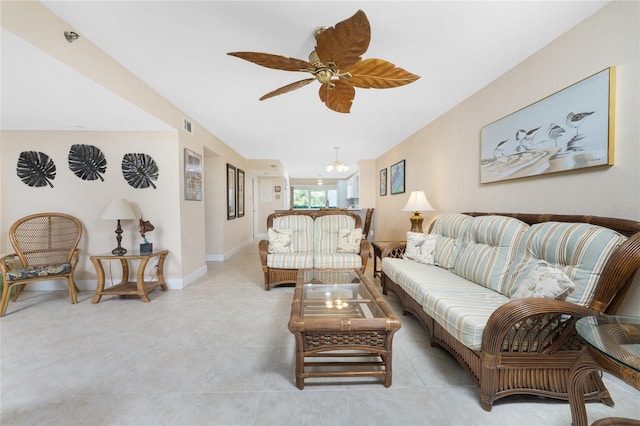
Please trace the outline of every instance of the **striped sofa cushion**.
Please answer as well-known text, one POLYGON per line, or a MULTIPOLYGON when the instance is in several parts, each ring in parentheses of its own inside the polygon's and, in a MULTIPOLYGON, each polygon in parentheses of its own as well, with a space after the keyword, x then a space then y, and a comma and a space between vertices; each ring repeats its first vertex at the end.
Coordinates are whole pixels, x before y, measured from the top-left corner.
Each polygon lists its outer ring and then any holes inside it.
POLYGON ((518 248, 518 257, 512 264, 509 271, 509 279, 507 283, 506 294, 511 294, 518 276, 527 272, 531 266, 539 260, 543 260, 553 265, 564 272, 574 282, 575 287, 566 300, 583 306, 588 306, 594 295, 595 288, 606 262, 619 245, 626 241, 626 237, 608 228, 582 223, 546 222, 532 225, 523 237, 518 248))
POLYGON ((434 252, 434 260, 435 264, 447 269, 451 269, 454 265, 462 244, 462 240, 467 229, 473 218, 470 216, 457 213, 446 214, 436 219, 430 232, 432 234, 436 234, 440 236, 437 240, 434 252))
POLYGON ((316 218, 313 225, 314 229, 313 236, 314 240, 313 245, 315 254, 328 252, 331 253, 337 253, 338 239, 338 229, 355 229, 355 220, 353 217, 345 215, 328 215, 326 216, 320 216, 316 218))
POLYGON ((448 332, 464 345, 473 350, 479 350, 481 347, 484 330, 489 318, 496 309, 511 300, 505 296, 485 287, 466 281, 466 283, 458 283, 454 286, 444 286, 439 289, 435 288, 425 293, 422 306, 425 312, 448 332))
POLYGON ((267 259, 267 266, 271 268, 284 269, 314 268, 314 263, 313 253, 309 252, 298 252, 296 253, 289 253, 279 254, 281 253, 268 254, 267 259))
POLYGON ((314 221, 310 216, 302 215, 289 215, 275 218, 273 222, 273 228, 280 229, 290 229, 293 231, 292 238, 292 242, 293 252, 313 252, 313 231, 314 221))
POLYGON ((359 254, 347 253, 335 253, 323 252, 314 254, 313 265, 314 268, 329 268, 333 269, 340 268, 338 269, 349 268, 362 268, 362 259, 359 254))
MULTIPOLYGON (((452 272, 448 270, 437 266, 420 263, 409 259, 395 258, 384 258, 382 261, 382 271, 416 301, 422 304, 426 292, 436 289, 440 289, 461 284, 468 283, 468 281, 456 275, 452 272)), ((478 287, 474 283, 473 286, 478 287)))
POLYGON ((475 216, 465 235, 462 248, 453 267, 453 272, 462 277, 505 295, 505 285, 507 280, 509 267, 516 255, 518 244, 524 233, 528 229, 529 225, 517 219, 503 216, 475 216))

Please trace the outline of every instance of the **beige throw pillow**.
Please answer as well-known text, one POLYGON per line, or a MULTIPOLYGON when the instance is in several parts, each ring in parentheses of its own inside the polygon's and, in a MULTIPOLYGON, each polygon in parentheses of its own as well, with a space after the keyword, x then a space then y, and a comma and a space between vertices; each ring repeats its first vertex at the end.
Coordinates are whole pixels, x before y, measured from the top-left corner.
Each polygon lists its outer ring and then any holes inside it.
POLYGON ((361 228, 357 228, 353 229, 339 229, 338 234, 338 239, 337 252, 342 253, 356 253, 356 254, 360 252, 360 247, 363 236, 361 228))
POLYGON ((519 280, 514 287, 511 295, 511 299, 517 299, 533 297, 552 298, 560 300, 564 300, 568 295, 574 289, 575 285, 567 275, 563 271, 544 261, 540 260, 532 267, 524 278, 519 280))
POLYGON ((268 252, 273 254, 274 253, 293 253, 292 238, 293 231, 290 229, 284 229, 268 228, 268 238, 269 242, 268 247, 268 252))

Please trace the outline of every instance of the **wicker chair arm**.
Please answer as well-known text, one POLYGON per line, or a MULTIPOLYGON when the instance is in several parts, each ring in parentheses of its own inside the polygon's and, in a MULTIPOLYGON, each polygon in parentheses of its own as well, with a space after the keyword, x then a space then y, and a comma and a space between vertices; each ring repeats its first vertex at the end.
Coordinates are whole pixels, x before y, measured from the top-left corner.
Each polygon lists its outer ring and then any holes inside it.
POLYGON ((406 247, 406 241, 398 241, 387 244, 384 248, 381 253, 381 258, 387 257, 396 258, 403 258, 406 247))
POLYGON ((17 253, 12 253, 4 256, 0 257, 0 270, 3 276, 8 272, 14 269, 11 264, 14 263, 18 263, 22 264, 17 253), (10 261, 13 260, 13 262, 10 261))
POLYGON ((526 298, 511 301, 497 308, 490 317, 484 330, 482 344, 482 352, 495 356, 507 352, 517 352, 542 353, 554 351, 567 344, 568 340, 575 336, 574 330, 575 322, 582 317, 601 314, 592 309, 564 301, 544 298, 526 298))
POLYGON ((267 262, 268 248, 268 240, 260 240, 258 245, 260 261, 263 266, 266 266, 267 262))
POLYGON ((360 251, 359 255, 360 254, 362 261, 362 266, 363 272, 366 267, 371 251, 371 244, 368 240, 364 239, 361 242, 360 251))

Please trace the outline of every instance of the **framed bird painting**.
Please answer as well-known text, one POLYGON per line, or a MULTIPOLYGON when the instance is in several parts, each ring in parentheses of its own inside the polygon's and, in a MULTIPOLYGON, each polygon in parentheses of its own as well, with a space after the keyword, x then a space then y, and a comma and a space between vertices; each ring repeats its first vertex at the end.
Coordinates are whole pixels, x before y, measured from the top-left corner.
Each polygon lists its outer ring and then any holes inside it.
POLYGON ((481 160, 480 167, 481 183, 486 183, 597 166, 613 165, 614 116, 615 94, 615 67, 609 67, 537 102, 483 127, 481 133, 481 160))

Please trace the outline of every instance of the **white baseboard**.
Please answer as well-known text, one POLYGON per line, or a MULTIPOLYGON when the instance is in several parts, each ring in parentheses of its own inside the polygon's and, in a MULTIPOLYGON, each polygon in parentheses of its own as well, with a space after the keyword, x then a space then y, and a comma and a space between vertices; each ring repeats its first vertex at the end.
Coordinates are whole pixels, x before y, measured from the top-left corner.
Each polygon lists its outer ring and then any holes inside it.
MULTIPOLYGON (((204 265, 186 276, 187 277, 179 278, 166 279, 166 284, 169 289, 183 289, 195 281, 202 276, 206 274, 208 266, 204 265)), ((67 282, 65 278, 64 280, 50 280, 38 281, 27 284, 25 290, 34 291, 48 291, 67 290, 67 282)), ((78 287, 81 291, 95 291, 97 283, 96 284, 96 279, 88 279, 80 280, 76 279, 75 282, 78 287)), ((105 286, 106 287, 112 285, 108 281, 105 286)), ((118 277, 116 284, 121 279, 118 277)))
POLYGON ((233 248, 222 254, 209 254, 205 255, 205 261, 219 262, 229 258, 238 252, 249 244, 253 244, 254 240, 250 239, 233 248))

